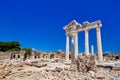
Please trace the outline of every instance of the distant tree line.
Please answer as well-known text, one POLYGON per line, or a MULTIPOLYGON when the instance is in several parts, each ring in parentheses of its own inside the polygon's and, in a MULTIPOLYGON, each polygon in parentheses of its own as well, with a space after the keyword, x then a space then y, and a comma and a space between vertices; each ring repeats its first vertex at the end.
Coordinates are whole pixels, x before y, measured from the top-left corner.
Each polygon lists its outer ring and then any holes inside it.
POLYGON ((108 53, 104 53, 103 56, 108 56, 109 54, 108 53))
POLYGON ((18 51, 22 48, 20 48, 20 43, 17 41, 14 41, 10 42, 0 42, 0 51, 6 52, 7 51, 18 51))

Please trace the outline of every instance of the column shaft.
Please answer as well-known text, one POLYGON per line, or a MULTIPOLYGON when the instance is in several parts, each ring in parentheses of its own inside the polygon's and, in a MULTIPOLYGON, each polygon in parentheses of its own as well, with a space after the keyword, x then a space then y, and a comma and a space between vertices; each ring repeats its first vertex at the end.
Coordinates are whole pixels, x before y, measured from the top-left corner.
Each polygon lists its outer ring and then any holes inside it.
POLYGON ((66 60, 69 60, 69 37, 70 36, 66 35, 66 60))
POLYGON ((94 46, 92 44, 91 49, 91 54, 94 55, 94 46))
POLYGON ((89 55, 89 39, 88 30, 85 30, 85 54, 88 55, 89 55))
POLYGON ((100 28, 96 28, 97 38, 97 44, 98 52, 98 56, 99 62, 103 62, 102 47, 102 43, 101 38, 100 28))
POLYGON ((72 62, 74 59, 74 50, 75 52, 74 43, 74 36, 72 36, 71 42, 72 44, 72 46, 71 57, 72 62))
POLYGON ((74 48, 75 46, 74 50, 75 48, 74 57, 76 60, 78 56, 78 34, 76 34, 74 38, 76 38, 73 40, 75 41, 74 44, 75 42, 74 46, 75 44, 74 48))

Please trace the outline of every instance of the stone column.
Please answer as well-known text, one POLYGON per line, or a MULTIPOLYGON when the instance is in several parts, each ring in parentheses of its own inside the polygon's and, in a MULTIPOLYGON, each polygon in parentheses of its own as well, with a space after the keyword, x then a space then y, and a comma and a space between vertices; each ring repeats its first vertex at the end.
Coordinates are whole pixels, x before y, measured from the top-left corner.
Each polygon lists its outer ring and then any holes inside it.
POLYGON ((74 50, 75 48, 74 53, 74 58, 77 59, 78 55, 78 34, 77 32, 74 36, 74 42, 75 40, 74 44, 75 42, 74 47, 75 47, 74 50))
POLYGON ((85 30, 85 54, 88 55, 89 55, 89 39, 88 30, 85 30))
POLYGON ((98 56, 99 62, 103 62, 102 47, 101 37, 100 28, 101 27, 98 27, 96 28, 97 38, 97 44, 98 52, 98 56))
POLYGON ((69 37, 66 33, 66 60, 69 60, 69 37))
POLYGON ((75 47, 74 42, 74 36, 73 35, 71 41, 72 45, 71 57, 72 62, 74 59, 74 53, 75 49, 74 45, 75 47))
POLYGON ((78 34, 76 33, 75 32, 72 36, 72 41, 71 39, 72 45, 72 51, 71 55, 72 61, 75 59, 77 59, 78 55, 78 34))
POLYGON ((94 55, 94 47, 95 46, 91 45, 91 54, 94 55))

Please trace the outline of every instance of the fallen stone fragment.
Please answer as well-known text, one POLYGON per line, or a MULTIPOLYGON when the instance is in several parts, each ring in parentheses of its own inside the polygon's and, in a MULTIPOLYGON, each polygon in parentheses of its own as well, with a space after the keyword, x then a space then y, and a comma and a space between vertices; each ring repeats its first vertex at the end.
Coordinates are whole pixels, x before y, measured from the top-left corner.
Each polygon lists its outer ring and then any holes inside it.
POLYGON ((73 71, 77 71, 77 64, 73 63, 70 64, 70 69, 68 70, 73 71))
POLYGON ((113 65, 112 70, 120 71, 120 66, 114 66, 113 65))
POLYGON ((42 67, 46 67, 48 65, 45 63, 41 63, 37 64, 33 64, 33 66, 40 68, 42 67))
POLYGON ((101 72, 97 72, 99 73, 96 73, 96 78, 99 79, 105 79, 105 75, 101 72))
POLYGON ((59 72, 63 71, 63 68, 56 67, 55 69, 58 73, 59 72))

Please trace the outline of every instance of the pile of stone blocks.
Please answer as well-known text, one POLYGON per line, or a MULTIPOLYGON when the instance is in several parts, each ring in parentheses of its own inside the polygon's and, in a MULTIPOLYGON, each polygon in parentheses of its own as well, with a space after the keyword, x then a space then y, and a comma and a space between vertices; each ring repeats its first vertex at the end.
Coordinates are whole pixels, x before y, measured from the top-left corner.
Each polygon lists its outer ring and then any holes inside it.
POLYGON ((78 57, 78 59, 73 61, 70 66, 70 70, 74 71, 78 70, 76 71, 82 72, 95 71, 96 71, 96 60, 95 62, 96 58, 95 60, 96 56, 92 55, 88 56, 84 56, 82 55, 78 57))
POLYGON ((69 71, 70 70, 71 71, 77 71, 78 69, 78 60, 73 60, 75 61, 71 62, 69 71))

